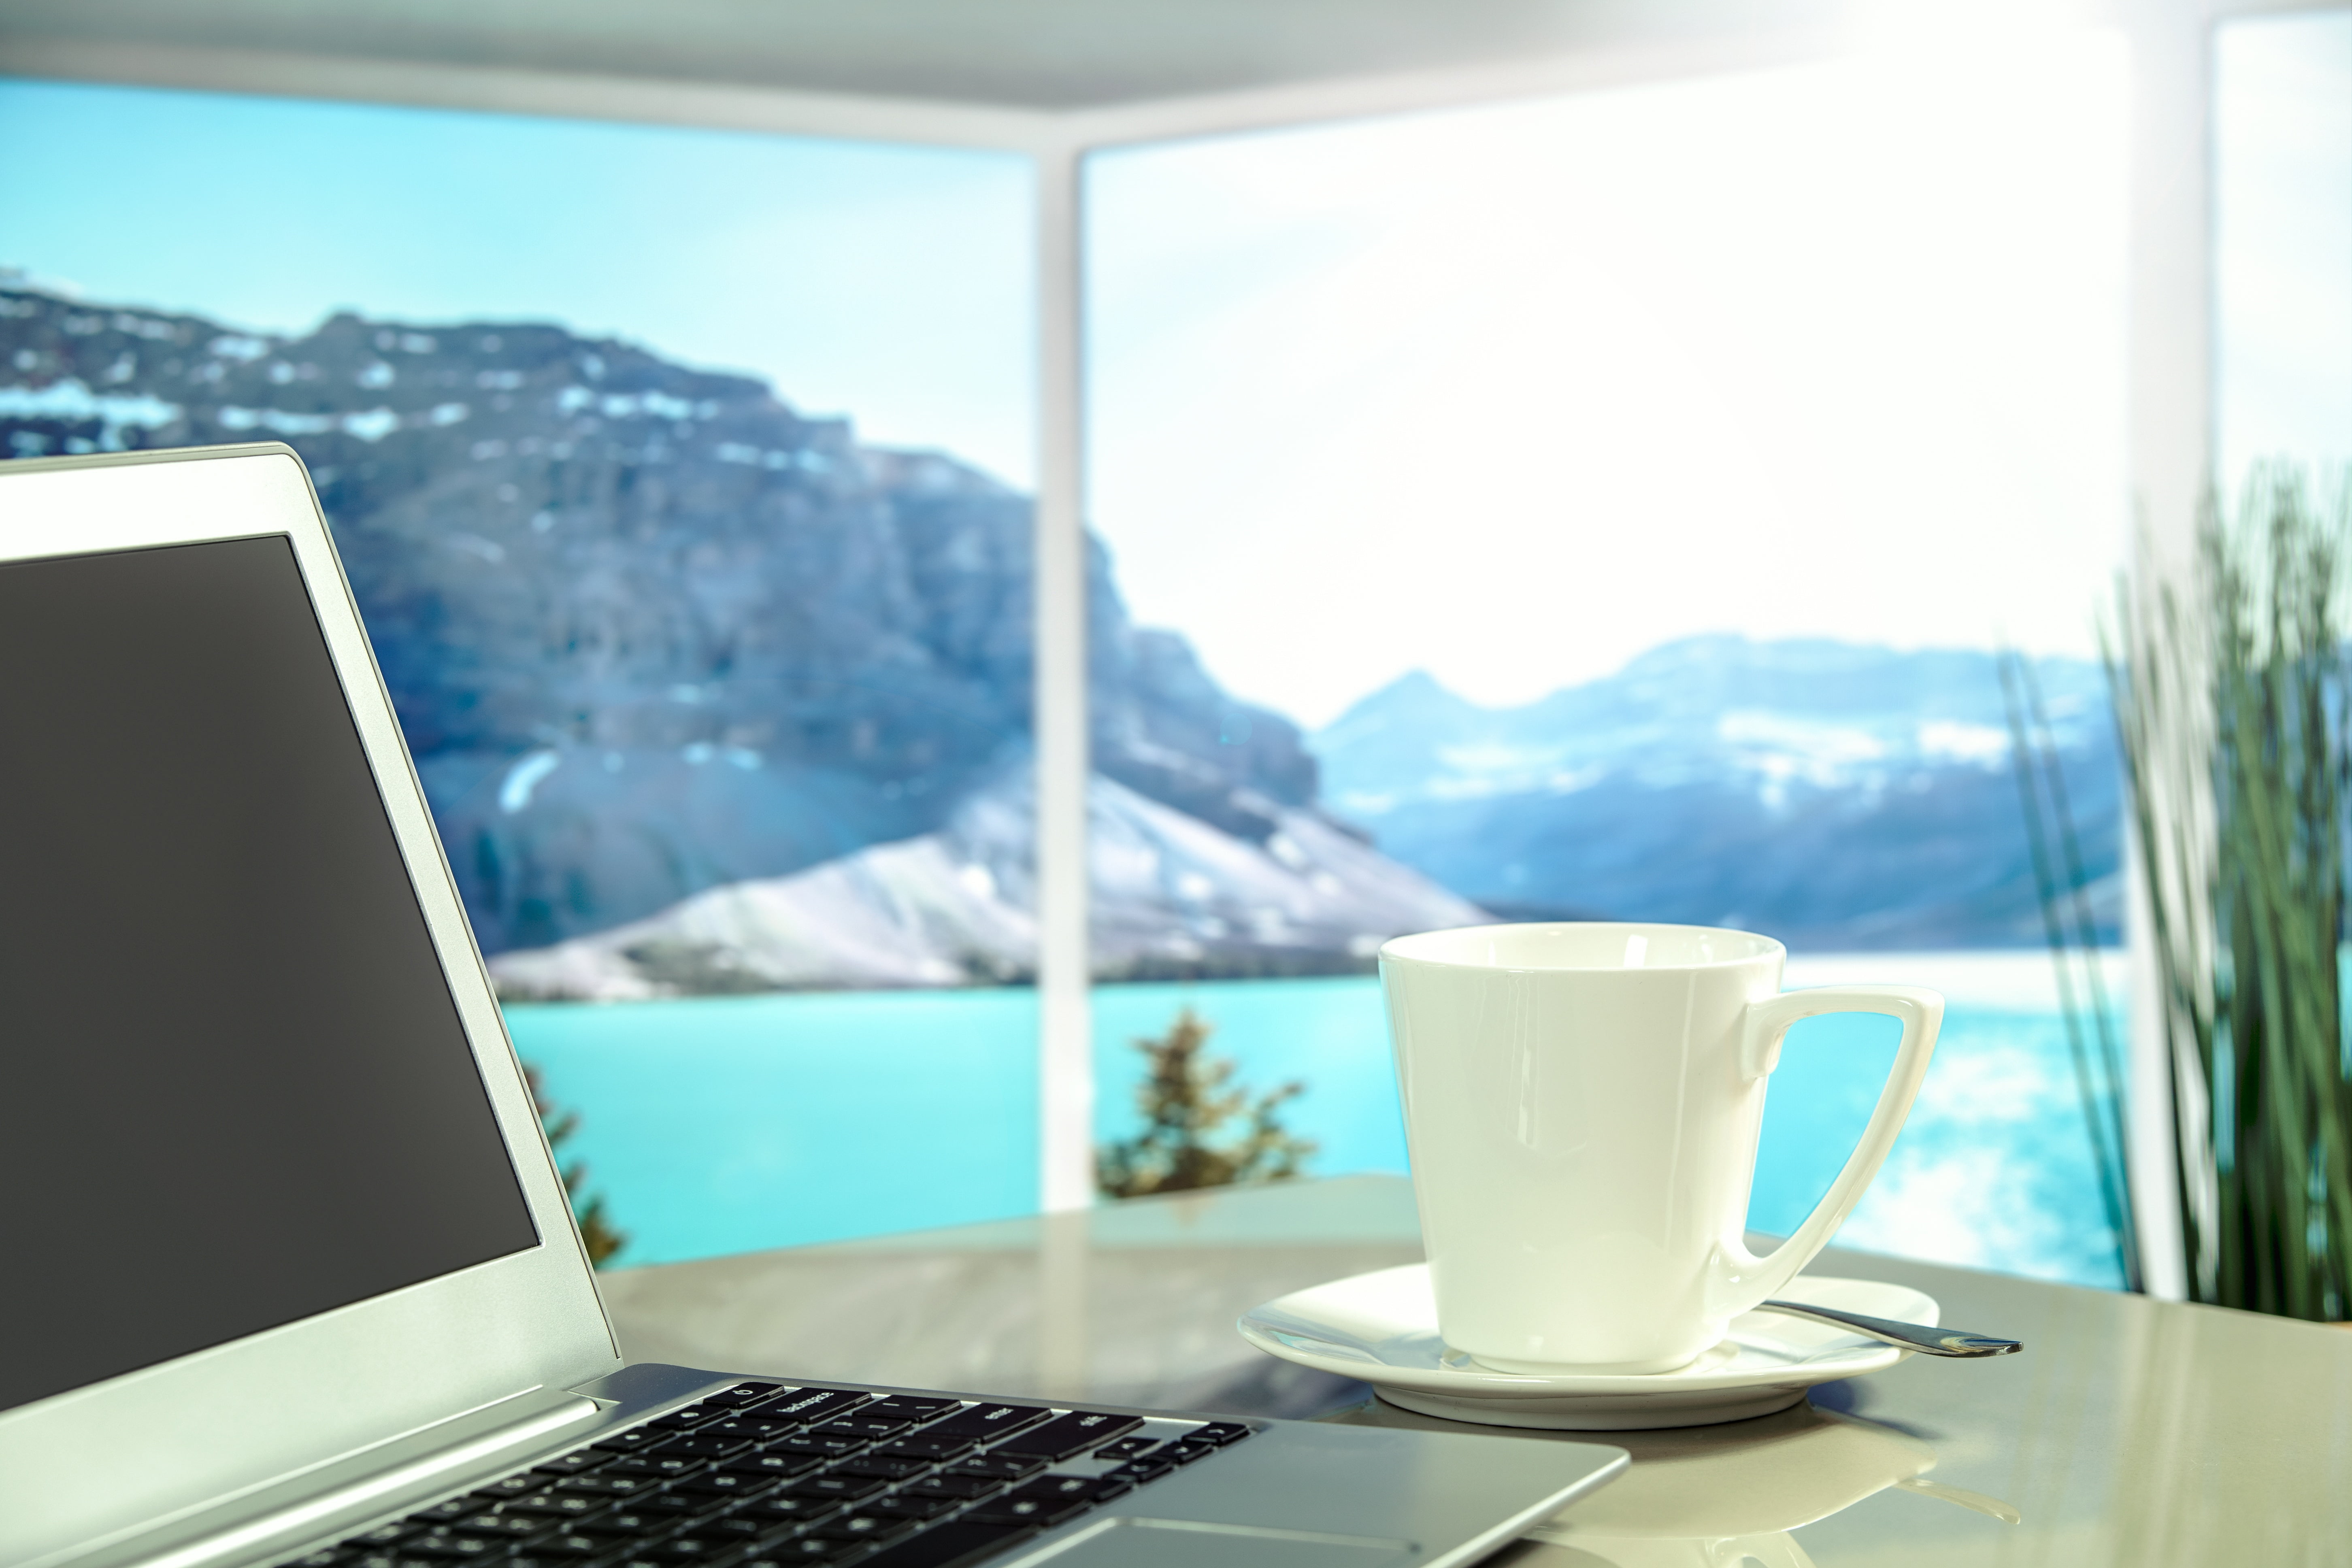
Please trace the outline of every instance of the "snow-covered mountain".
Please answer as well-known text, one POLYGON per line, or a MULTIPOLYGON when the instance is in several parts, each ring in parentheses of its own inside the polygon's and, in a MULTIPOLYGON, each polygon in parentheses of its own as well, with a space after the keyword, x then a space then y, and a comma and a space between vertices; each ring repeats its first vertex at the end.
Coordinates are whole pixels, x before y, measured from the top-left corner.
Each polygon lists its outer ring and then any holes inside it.
MULTIPOLYGON (((653 917, 548 947, 499 953, 489 963, 502 993, 511 997, 614 1000, 698 992, 843 986, 938 986, 1025 978, 1036 951, 1033 791, 1024 768, 967 797, 940 830, 860 850, 794 875, 738 882, 699 893, 653 917)), ((1361 967, 1387 936, 1480 921, 1484 911, 1390 860, 1317 812, 1262 803, 1275 824, 1262 845, 1227 833, 1099 775, 1089 792, 1094 970, 1105 979, 1210 973, 1311 973, 1361 967)))
MULTIPOLYGON (((1614 674, 1509 710, 1480 708, 1417 673, 1371 695, 1313 738, 1329 808, 1373 832, 1382 850, 1484 906, 1515 916, 1598 915, 1753 926, 1816 946, 1986 946, 2040 941, 2039 908, 2011 763, 2004 700, 1993 655, 1974 650, 1909 652, 1816 640, 1761 642, 1725 635, 1669 642, 1614 674)), ((2099 897, 2112 919, 2119 851, 2119 781, 2103 675, 2089 661, 2050 658, 2035 665, 2099 897)))

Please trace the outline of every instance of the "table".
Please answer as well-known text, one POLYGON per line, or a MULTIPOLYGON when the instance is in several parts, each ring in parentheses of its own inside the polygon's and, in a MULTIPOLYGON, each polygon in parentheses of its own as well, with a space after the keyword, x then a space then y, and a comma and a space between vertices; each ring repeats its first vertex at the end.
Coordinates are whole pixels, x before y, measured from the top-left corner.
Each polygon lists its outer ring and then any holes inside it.
MULTIPOLYGON (((1557 1517, 1496 1561, 1518 1568, 1849 1565, 2352 1564, 2352 1331, 1831 1248, 1811 1271, 1895 1281, 1935 1295, 1947 1322, 2025 1341, 2022 1355, 1964 1363, 1916 1356, 1885 1372, 1825 1386, 1791 1411, 1727 1426, 1604 1436, 1634 1454, 1630 1474, 1557 1517)), ((1262 1357, 1234 1334, 1233 1319, 1264 1300, 1304 1286, 1422 1257, 1409 1181, 1358 1176, 1135 1201, 1093 1210, 612 1272, 602 1284, 627 1355, 690 1365, 1017 1395, 1449 1429, 1454 1425, 1378 1404, 1361 1384, 1262 1357)))

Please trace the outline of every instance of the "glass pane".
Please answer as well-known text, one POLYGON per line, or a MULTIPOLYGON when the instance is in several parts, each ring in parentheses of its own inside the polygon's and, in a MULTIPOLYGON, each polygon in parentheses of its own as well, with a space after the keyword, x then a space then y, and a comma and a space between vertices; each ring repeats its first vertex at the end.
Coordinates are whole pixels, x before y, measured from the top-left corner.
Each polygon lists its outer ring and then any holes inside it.
POLYGON ((1018 157, 664 129, 14 81, 0 84, 0 133, 11 146, 74 149, 0 169, 0 448, 16 456, 283 437, 310 462, 520 1052, 573 1131, 561 1142, 634 1263, 1029 1211, 1036 1188, 1029 773, 1030 172, 1018 157))
MULTIPOLYGON (((1994 655, 2004 639, 2032 654, 2068 780, 2103 942, 2117 940, 2117 782, 2091 626, 2124 531, 2125 68, 2119 42, 2104 35, 2045 35, 1998 55, 1866 55, 1797 68, 1108 154, 1092 163, 1093 510, 1138 621, 1180 631, 1257 737, 1299 738, 1317 771, 1268 825, 1198 821, 1199 900, 1175 879, 1160 940, 1220 922, 1187 981, 1098 989, 1101 1137, 1135 1134, 1136 1037, 1158 1035, 1189 1005, 1254 1089, 1303 1079, 1286 1122, 1322 1143, 1312 1170, 1401 1169, 1403 1157, 1370 948, 1379 935, 1475 919, 1631 918, 1752 927, 1789 941, 1792 984, 1897 978, 1941 987, 1953 1005, 1936 1067, 1895 1158, 1844 1234, 1854 1244, 2069 1279, 2116 1278, 2040 924, 1994 655)), ((1869 1020, 1825 1020, 1800 1030, 1771 1093, 1753 1221, 1787 1230, 1825 1186, 1882 1079, 1887 1047, 1869 1020)), ((1097 929, 1097 972, 1114 980, 1136 938, 1097 929)))
POLYGON ((2233 495, 2252 461, 2281 457, 2325 469, 2352 463, 2352 11, 2324 12, 2231 21, 2216 29, 2213 116, 2216 296, 2216 403, 2221 481, 2233 495))

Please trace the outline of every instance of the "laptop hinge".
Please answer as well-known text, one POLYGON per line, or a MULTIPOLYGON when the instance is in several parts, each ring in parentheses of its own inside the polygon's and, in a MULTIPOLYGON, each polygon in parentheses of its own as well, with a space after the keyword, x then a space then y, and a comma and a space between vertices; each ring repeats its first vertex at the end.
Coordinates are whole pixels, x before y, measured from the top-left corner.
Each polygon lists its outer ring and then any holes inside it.
POLYGON ((263 1559, 488 1473, 509 1468, 534 1448, 555 1447, 569 1430, 588 1421, 605 1406, 587 1396, 540 1387, 377 1445, 158 1528, 151 1527, 92 1552, 89 1542, 23 1567, 71 1561, 77 1568, 204 1568, 263 1559))

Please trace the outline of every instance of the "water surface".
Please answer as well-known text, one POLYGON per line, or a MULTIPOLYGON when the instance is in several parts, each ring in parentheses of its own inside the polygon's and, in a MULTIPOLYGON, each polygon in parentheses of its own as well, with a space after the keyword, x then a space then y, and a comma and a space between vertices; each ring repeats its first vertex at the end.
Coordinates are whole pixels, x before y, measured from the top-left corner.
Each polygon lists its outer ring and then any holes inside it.
MULTIPOLYGON (((604 1006, 511 1005, 506 1012, 520 1053, 544 1069, 549 1092, 583 1120, 565 1152, 583 1159, 630 1245, 621 1262, 645 1263, 1027 1214, 1036 1202, 1036 1005, 1033 992, 1017 988, 700 998, 604 1006)), ((1945 982, 1953 1002, 1927 1086, 1886 1168, 1841 1236, 1848 1243, 1887 1252, 2106 1286, 2116 1282, 2058 1013, 2035 1002, 2046 959, 1979 954, 1945 982)), ((1215 1026, 1209 1049, 1237 1061, 1237 1081, 1260 1091, 1295 1079, 1307 1087, 1286 1110, 1286 1124, 1320 1145, 1309 1169, 1322 1174, 1409 1169, 1376 980, 1342 978, 1101 986, 1094 992, 1098 1139, 1131 1132, 1142 1058, 1131 1042, 1161 1033, 1185 1005, 1215 1026)), ((1769 1091, 1750 1218, 1756 1227, 1785 1233, 1811 1208, 1853 1146, 1891 1062, 1896 1027, 1887 1019, 1852 1016, 1809 1020, 1794 1029, 1769 1091)))

